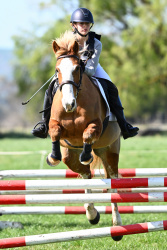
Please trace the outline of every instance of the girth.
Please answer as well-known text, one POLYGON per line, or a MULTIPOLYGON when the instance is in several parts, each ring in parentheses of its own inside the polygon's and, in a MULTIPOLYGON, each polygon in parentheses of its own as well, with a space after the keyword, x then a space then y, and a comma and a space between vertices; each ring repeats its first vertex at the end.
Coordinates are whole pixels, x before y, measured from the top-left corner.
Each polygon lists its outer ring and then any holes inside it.
MULTIPOLYGON (((103 128, 100 138, 102 136, 104 132, 108 125, 109 120, 109 116, 105 117, 105 118, 103 122, 103 128)), ((80 146, 75 146, 71 144, 68 140, 64 139, 64 140, 68 146, 75 148, 81 148, 82 150, 83 146, 84 145, 80 146)))

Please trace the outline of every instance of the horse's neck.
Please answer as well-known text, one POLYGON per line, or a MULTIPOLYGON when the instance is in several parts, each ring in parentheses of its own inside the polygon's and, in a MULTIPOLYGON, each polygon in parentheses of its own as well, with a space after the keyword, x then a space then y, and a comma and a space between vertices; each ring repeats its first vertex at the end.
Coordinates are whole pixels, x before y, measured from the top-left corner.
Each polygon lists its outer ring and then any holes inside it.
POLYGON ((94 106, 96 105, 100 108, 98 109, 102 109, 104 114, 106 114, 106 105, 104 100, 101 94, 99 89, 93 82, 90 77, 89 77, 85 74, 83 74, 81 88, 81 90, 78 96, 78 99, 77 103, 80 102, 79 99, 81 100, 82 105, 87 108, 91 106, 90 105, 94 106))
POLYGON ((82 81, 82 87, 80 87, 84 90, 82 91, 90 91, 93 87, 93 89, 96 88, 95 84, 93 84, 93 82, 90 77, 85 74, 83 74, 82 81))
POLYGON ((85 74, 83 74, 81 88, 81 95, 85 96, 86 97, 87 95, 91 96, 92 94, 92 98, 94 98, 98 95, 100 94, 101 95, 99 88, 93 83, 92 79, 85 74))

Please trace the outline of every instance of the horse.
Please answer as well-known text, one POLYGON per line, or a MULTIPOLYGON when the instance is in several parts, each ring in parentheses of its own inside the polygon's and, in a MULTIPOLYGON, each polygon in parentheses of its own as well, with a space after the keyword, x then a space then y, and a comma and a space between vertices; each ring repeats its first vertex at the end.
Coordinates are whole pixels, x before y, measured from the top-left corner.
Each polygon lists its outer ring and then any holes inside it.
MULTIPOLYGON (((83 178, 88 179, 92 179, 91 170, 98 167, 102 164, 105 172, 105 178, 118 178, 118 166, 120 147, 120 130, 117 121, 108 122, 105 130, 103 129, 106 116, 106 104, 99 90, 92 81, 82 70, 78 42, 76 41, 72 32, 66 31, 63 35, 52 42, 52 46, 57 60, 56 65, 57 77, 58 75, 59 88, 54 96, 52 104, 49 125, 49 132, 52 142, 52 151, 47 157, 47 163, 51 166, 55 166, 59 164, 61 160, 66 164, 68 168, 77 173, 83 178)), ((98 224, 100 217, 99 213, 94 207, 93 203, 84 204, 86 211, 86 216, 91 224, 98 224)), ((120 214, 116 203, 112 203, 112 220, 113 226, 122 225, 120 214)), ((121 240, 123 236, 112 237, 115 240, 121 240)), ((86 189, 84 193, 91 193, 91 189, 86 189)))

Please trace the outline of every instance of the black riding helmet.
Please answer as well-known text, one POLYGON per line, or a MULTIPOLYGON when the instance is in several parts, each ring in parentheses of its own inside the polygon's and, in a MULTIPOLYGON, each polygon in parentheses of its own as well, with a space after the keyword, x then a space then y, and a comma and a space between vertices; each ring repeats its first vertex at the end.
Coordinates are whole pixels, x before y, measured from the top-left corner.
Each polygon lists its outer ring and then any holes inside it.
MULTIPOLYGON (((92 23, 92 25, 90 29, 91 29, 94 23, 93 16, 92 14, 88 9, 84 8, 79 8, 77 9, 73 12, 71 16, 70 23, 72 23, 72 24, 76 22, 85 22, 92 23)), ((83 35, 75 28, 74 27, 75 31, 76 32, 81 36, 86 37, 87 35, 88 34, 84 35, 83 35)))

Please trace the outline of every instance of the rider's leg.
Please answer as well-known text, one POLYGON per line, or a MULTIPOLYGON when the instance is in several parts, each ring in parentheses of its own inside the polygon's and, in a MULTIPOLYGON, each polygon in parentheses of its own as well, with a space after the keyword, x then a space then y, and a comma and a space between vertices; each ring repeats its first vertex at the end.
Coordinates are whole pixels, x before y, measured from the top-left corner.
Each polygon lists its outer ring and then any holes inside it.
POLYGON ((138 134, 138 132, 136 132, 140 129, 138 127, 134 127, 129 123, 127 122, 125 117, 124 114, 123 109, 119 96, 118 97, 116 102, 116 106, 112 107, 112 112, 115 113, 116 118, 121 130, 123 138, 126 139, 130 137, 132 137, 138 134))
POLYGON ((58 79, 56 74, 55 76, 51 82, 48 89, 47 89, 45 93, 44 100, 43 110, 44 110, 42 114, 42 121, 37 123, 34 128, 31 132, 34 136, 42 138, 47 138, 49 126, 48 127, 50 116, 50 114, 52 102, 53 97, 57 90, 58 86, 58 79), (40 126, 37 128, 36 128, 39 124, 40 126))
POLYGON ((48 132, 48 125, 50 117, 51 104, 50 101, 48 94, 48 90, 46 90, 44 99, 44 103, 43 110, 44 110, 42 114, 42 121, 37 123, 34 128, 31 132, 34 136, 42 138, 47 138, 48 132), (38 127, 36 126, 41 125, 38 127))
POLYGON ((124 115, 123 108, 120 99, 118 95, 118 90, 116 86, 111 82, 107 80, 103 79, 98 79, 102 85, 103 88, 106 93, 105 89, 106 90, 107 88, 107 97, 109 104, 111 112, 116 116, 118 124, 119 124, 124 140, 125 139, 132 137, 138 134, 137 132, 139 129, 138 127, 134 127, 126 121, 126 119, 124 115))

